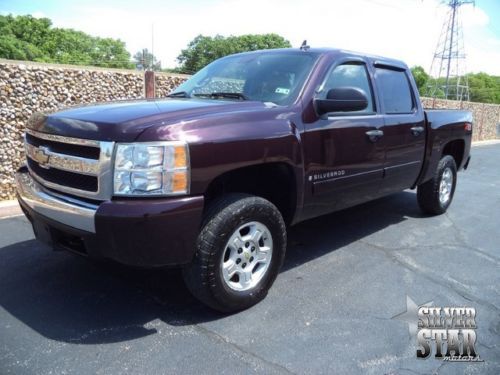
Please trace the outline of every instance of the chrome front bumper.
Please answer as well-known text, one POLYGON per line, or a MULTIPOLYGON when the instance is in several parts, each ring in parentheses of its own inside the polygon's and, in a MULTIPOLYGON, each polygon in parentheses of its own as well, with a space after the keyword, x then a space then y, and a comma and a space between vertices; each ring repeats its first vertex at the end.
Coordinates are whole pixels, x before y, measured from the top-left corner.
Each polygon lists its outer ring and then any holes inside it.
POLYGON ((19 199, 36 212, 48 218, 74 228, 93 233, 96 233, 95 224, 95 216, 98 206, 94 205, 75 199, 57 194, 46 190, 31 177, 29 173, 18 171, 15 177, 19 199))

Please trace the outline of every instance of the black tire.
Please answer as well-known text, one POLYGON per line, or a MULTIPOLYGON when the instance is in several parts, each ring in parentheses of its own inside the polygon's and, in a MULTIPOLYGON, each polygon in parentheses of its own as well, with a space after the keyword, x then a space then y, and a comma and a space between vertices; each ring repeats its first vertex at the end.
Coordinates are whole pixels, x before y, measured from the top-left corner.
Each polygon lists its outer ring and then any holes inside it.
POLYGON ((277 208, 271 203, 263 198, 242 194, 226 194, 212 203, 205 212, 201 231, 196 242, 196 252, 192 263, 183 269, 183 276, 186 284, 191 293, 199 300, 213 309, 226 313, 239 311, 253 306, 264 298, 276 278, 283 263, 286 249, 286 227, 282 216, 277 208), (272 253, 270 262, 258 283, 249 290, 237 291, 230 288, 224 280, 221 266, 226 249, 226 245, 231 237, 241 226, 254 221, 264 224, 268 228, 272 238, 272 253))
POLYGON ((435 215, 443 214, 447 210, 451 203, 454 195, 457 179, 457 169, 455 161, 453 157, 449 155, 445 155, 440 160, 434 175, 432 179, 418 186, 417 191, 417 198, 419 206, 424 213, 435 215), (444 203, 440 199, 440 186, 443 178, 443 174, 448 168, 451 172, 453 177, 451 191, 448 198, 444 203))

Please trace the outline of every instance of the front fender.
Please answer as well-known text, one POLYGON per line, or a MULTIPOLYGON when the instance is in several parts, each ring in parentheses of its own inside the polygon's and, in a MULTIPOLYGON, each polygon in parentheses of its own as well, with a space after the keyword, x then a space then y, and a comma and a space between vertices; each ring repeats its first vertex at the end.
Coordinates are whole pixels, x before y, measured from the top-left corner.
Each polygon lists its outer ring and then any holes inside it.
POLYGON ((286 121, 265 121, 265 122, 241 124, 234 126, 221 126, 212 130, 215 134, 208 140, 190 143, 191 173, 191 188, 193 194, 203 194, 211 182, 218 177, 230 171, 256 165, 279 162, 288 164, 293 168, 298 182, 303 180, 303 167, 302 148, 300 142, 300 135, 293 123, 286 121))

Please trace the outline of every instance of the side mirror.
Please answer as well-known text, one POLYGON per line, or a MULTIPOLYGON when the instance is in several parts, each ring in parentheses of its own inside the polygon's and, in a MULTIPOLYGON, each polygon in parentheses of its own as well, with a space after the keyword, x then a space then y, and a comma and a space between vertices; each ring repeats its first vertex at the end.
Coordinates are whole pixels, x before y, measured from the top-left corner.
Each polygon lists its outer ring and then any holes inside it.
POLYGON ((358 88, 350 87, 342 87, 329 90, 325 99, 316 99, 314 102, 316 110, 320 116, 321 115, 332 112, 349 112, 363 110, 367 108, 368 104, 368 100, 364 91, 358 88))

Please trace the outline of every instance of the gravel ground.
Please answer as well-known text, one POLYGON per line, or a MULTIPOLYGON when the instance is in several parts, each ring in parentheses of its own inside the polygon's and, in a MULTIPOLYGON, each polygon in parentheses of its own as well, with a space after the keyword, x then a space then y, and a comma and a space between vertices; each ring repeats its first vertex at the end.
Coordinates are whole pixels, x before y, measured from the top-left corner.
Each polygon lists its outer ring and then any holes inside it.
POLYGON ((487 144, 473 148, 473 157, 469 170, 460 174, 455 199, 447 214, 437 217, 423 217, 418 210, 414 192, 408 191, 351 209, 303 223, 292 228, 285 266, 265 301, 242 313, 226 316, 212 312, 195 301, 183 285, 178 270, 141 271, 108 264, 95 264, 63 252, 54 252, 34 240, 30 226, 22 216, 0 219, 0 374, 39 374, 254 373, 383 373, 500 374, 500 168, 500 144, 487 144), (394 317, 406 311, 407 296, 420 305, 433 300, 434 306, 471 306, 477 310, 477 350, 484 363, 447 363, 431 357, 424 360, 416 358, 416 337, 409 334, 408 323, 394 317))

